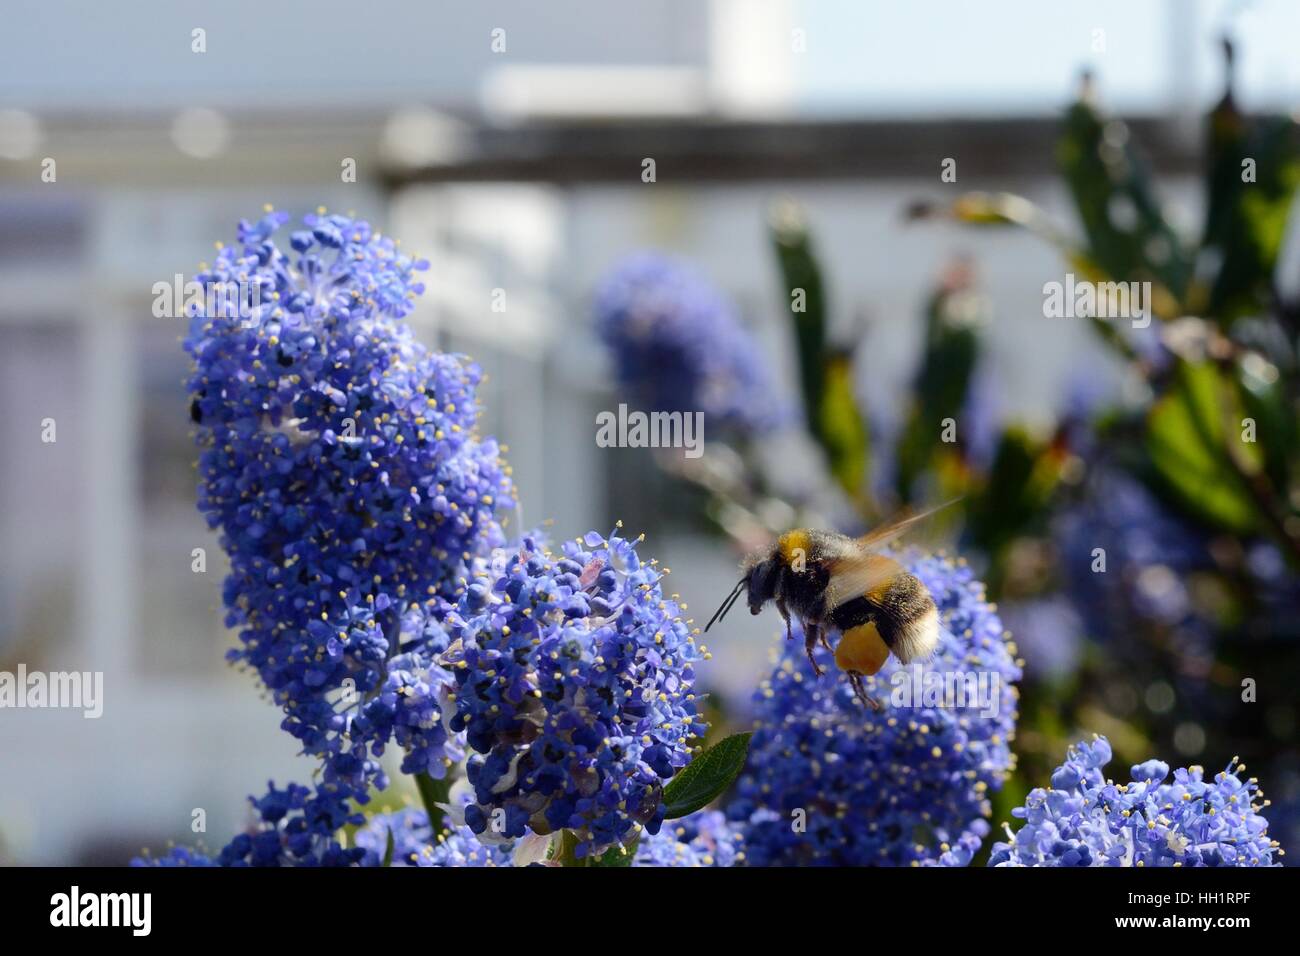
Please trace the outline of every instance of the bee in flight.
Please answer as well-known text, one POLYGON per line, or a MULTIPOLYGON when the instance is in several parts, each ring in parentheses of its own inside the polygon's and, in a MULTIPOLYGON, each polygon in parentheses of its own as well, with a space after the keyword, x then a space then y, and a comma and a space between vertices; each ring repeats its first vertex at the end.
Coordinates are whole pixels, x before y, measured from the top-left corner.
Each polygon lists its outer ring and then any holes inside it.
POLYGON ((743 593, 754 616, 773 600, 787 627, 787 638, 792 637, 791 616, 798 616, 805 636, 805 648, 816 674, 823 673, 813 654, 818 643, 832 651, 826 637, 827 629, 839 630, 841 637, 833 651, 836 667, 845 672, 857 697, 877 711, 881 705, 864 691, 863 678, 881 670, 891 652, 904 664, 929 656, 937 645, 940 632, 938 609, 924 584, 897 561, 877 551, 940 508, 895 520, 857 539, 829 531, 798 529, 784 533, 770 551, 753 554, 742 563, 743 576, 706 626, 704 631, 723 618, 743 593))

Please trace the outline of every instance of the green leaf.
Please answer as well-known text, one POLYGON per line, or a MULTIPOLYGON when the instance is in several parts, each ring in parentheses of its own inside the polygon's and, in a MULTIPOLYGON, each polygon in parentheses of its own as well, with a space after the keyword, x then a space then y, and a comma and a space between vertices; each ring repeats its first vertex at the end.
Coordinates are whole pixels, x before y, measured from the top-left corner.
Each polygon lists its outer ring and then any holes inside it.
POLYGON ((556 862, 562 867, 579 867, 587 865, 584 860, 579 860, 575 855, 576 848, 581 839, 573 830, 563 828, 557 835, 552 837, 548 855, 550 859, 556 862))
POLYGON ((1058 159, 1088 240, 1088 257, 1112 279, 1120 281, 1153 281, 1153 309, 1161 315, 1178 308, 1164 301, 1183 296, 1191 273, 1191 259, 1181 238, 1166 220, 1146 162, 1133 145, 1127 128, 1122 122, 1102 115, 1091 100, 1089 87, 1085 87, 1084 95, 1067 111, 1062 138, 1058 145, 1058 159))
POLYGON ((633 862, 640 839, 639 835, 624 847, 614 846, 598 857, 594 857, 589 854, 580 858, 575 855, 582 838, 579 833, 567 828, 558 832, 557 839, 552 840, 549 857, 563 867, 581 868, 592 867, 630 867, 633 862))
MULTIPOLYGON (((1043 518, 1060 481, 1065 454, 1055 441, 1037 438, 1020 426, 1009 426, 1002 433, 986 480, 978 492, 970 497, 967 531, 971 541, 986 553, 996 555, 1015 538, 1027 532, 1043 518)), ((989 573, 990 580, 997 581, 999 563, 995 562, 989 573)))
POLYGON ((678 773, 664 789, 663 798, 666 819, 680 818, 701 809, 723 793, 743 768, 752 733, 746 732, 729 736, 699 755, 678 773))
POLYGON ((1287 118, 1271 118, 1257 123, 1235 148, 1226 148, 1216 163, 1221 168, 1212 182, 1212 206, 1207 217, 1205 246, 1220 253, 1221 263, 1205 311, 1225 325, 1240 316, 1260 314, 1270 309, 1273 274, 1285 235, 1289 213, 1300 178, 1300 126, 1287 118), (1242 182, 1242 161, 1249 159, 1254 165, 1254 182, 1242 182))
POLYGON ((1256 421, 1257 439, 1268 476, 1274 488, 1291 488, 1291 476, 1296 464, 1295 459, 1300 443, 1294 409, 1288 396, 1285 378, 1279 372, 1277 368, 1258 356, 1237 363, 1237 373, 1244 413, 1256 421))
POLYGON ((821 267, 813 252, 811 240, 800 209, 792 203, 783 203, 773 211, 771 226, 771 234, 782 275, 785 294, 784 307, 790 312, 794 326, 803 399, 810 429, 819 435, 819 410, 821 406, 826 342, 827 312, 821 267))
POLYGON ((867 428, 853 389, 852 351, 829 347, 827 308, 821 267, 813 251, 812 242, 799 207, 789 202, 777 206, 772 215, 771 233, 783 279, 785 306, 791 313, 797 347, 802 397, 809 430, 826 454, 832 474, 846 493, 855 498, 862 493, 867 469, 869 440, 867 428))
POLYGON ((394 853, 395 841, 391 825, 387 830, 386 846, 384 855, 381 866, 385 868, 391 867, 394 853))
MULTIPOLYGON (((1253 500, 1226 455, 1224 422, 1240 423, 1243 416, 1239 397, 1212 362, 1182 363, 1178 371, 1178 387, 1154 403, 1147 424, 1147 452, 1159 476, 1186 508, 1208 522, 1234 532, 1247 533, 1256 529, 1257 513, 1253 500)), ((1240 451, 1257 468, 1259 455, 1254 445, 1243 443, 1240 451)))
POLYGON ((911 501, 916 481, 931 465, 934 454, 941 446, 941 434, 945 419, 957 420, 965 402, 980 346, 980 335, 976 324, 967 313, 971 291, 967 284, 939 289, 931 298, 926 317, 926 343, 914 389, 915 401, 897 448, 896 489, 902 501, 911 501))
POLYGON ((609 868, 610 867, 619 868, 631 866, 636 855, 639 838, 639 834, 631 843, 624 847, 615 846, 608 850, 602 855, 592 860, 589 865, 593 867, 609 868))
POLYGON ((1300 124, 1285 116, 1247 119, 1237 106, 1233 91, 1233 57, 1231 44, 1225 41, 1228 82, 1224 95, 1208 116, 1206 220, 1202 247, 1217 253, 1218 270, 1208 278, 1212 286, 1190 305, 1197 311, 1213 317, 1226 326, 1239 316, 1261 314, 1271 307, 1271 281, 1285 233, 1288 213, 1300 179, 1300 124))
POLYGON ((442 779, 435 779, 427 773, 415 773, 415 779, 422 802, 428 816, 432 832, 435 836, 442 830, 444 812, 438 804, 448 803, 453 774, 449 771, 442 779))
POLYGON ((818 434, 832 473, 841 487, 851 496, 855 496, 862 490, 866 477, 869 440, 867 428, 859 409, 854 389, 851 358, 846 355, 833 355, 827 360, 824 377, 824 389, 818 416, 818 434))
POLYGON ((1042 235, 1056 241, 1055 230, 1041 208, 1025 197, 1007 192, 970 191, 962 194, 950 204, 942 205, 925 201, 913 203, 907 211, 908 218, 914 220, 948 218, 961 223, 982 226, 1017 226, 1042 235))

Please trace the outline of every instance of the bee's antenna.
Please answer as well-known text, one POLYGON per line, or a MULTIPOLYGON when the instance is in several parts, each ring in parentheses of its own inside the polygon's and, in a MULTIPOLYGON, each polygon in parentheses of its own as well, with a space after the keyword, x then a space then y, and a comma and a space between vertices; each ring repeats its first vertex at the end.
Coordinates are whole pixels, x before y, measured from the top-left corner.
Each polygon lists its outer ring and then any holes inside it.
POLYGON ((712 624, 723 618, 730 609, 739 598, 743 591, 748 580, 748 575, 742 577, 733 590, 726 598, 705 627, 703 631, 707 632, 712 624))

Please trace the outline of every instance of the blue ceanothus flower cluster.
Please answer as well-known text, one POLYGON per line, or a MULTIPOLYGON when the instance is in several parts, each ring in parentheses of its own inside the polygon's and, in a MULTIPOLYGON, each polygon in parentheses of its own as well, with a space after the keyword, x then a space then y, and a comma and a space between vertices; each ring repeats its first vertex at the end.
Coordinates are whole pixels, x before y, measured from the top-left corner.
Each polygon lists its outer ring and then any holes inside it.
MULTIPOLYGON (((514 841, 500 843, 484 842, 465 826, 454 826, 433 838, 425 810, 407 807, 394 813, 375 815, 356 835, 356 844, 363 852, 360 862, 363 866, 381 866, 388 852, 390 833, 392 838, 391 866, 442 867, 496 867, 548 862, 544 850, 524 860, 516 855, 514 841)), ((729 867, 743 864, 745 858, 742 829, 728 821, 722 812, 705 810, 667 823, 655 834, 646 834, 638 841, 632 865, 656 867, 729 867)), ((205 865, 188 852, 165 865, 205 865)))
POLYGON ((1101 737, 1070 747, 1065 762, 1053 772, 1050 788, 1034 788, 1013 815, 1024 822, 1016 832, 1007 827, 1008 843, 994 843, 990 866, 1196 866, 1269 866, 1284 853, 1267 835, 1268 823, 1258 811, 1267 805, 1254 778, 1243 779, 1237 758, 1208 782, 1201 766, 1175 770, 1171 781, 1169 765, 1156 759, 1131 767, 1131 781, 1118 784, 1104 777, 1102 769, 1113 757, 1108 740, 1101 737))
POLYGON ((788 417, 788 409, 781 404, 772 369, 726 297, 686 263, 654 253, 640 253, 627 259, 611 272, 596 292, 594 307, 596 331, 611 351, 620 388, 646 412, 704 412, 707 427, 726 429, 745 434, 760 434, 770 431, 788 417))
POLYGON ((148 865, 168 867, 191 866, 343 866, 362 863, 365 851, 356 847, 345 848, 335 835, 345 826, 362 824, 363 818, 351 805, 348 794, 335 786, 326 785, 314 789, 291 783, 281 790, 269 781, 267 792, 262 796, 249 798, 257 819, 257 827, 235 836, 215 857, 197 849, 177 845, 160 857, 145 855, 132 861, 132 865, 148 865))
MULTIPOLYGON (((158 865, 382 865, 394 865, 487 866, 582 860, 621 846, 637 865, 968 864, 988 833, 989 794, 1011 770, 1020 662, 969 567, 940 556, 902 556, 936 600, 945 630, 933 659, 905 670, 893 659, 866 686, 885 706, 880 714, 865 708, 825 654, 820 678, 795 640, 760 690, 749 762, 727 814, 707 810, 664 823, 664 786, 694 755, 706 728, 694 690, 695 666, 707 656, 660 581, 666 572, 638 556, 636 540, 593 533, 553 548, 533 534, 508 542, 500 517, 515 495, 496 443, 475 433, 478 368, 460 357, 429 352, 405 324, 423 267, 361 221, 320 213, 290 234, 286 251, 274 239, 287 217, 269 211, 198 276, 222 292, 194 309, 185 346, 194 359, 191 414, 201 447, 199 505, 231 557, 224 593, 228 623, 240 633, 232 660, 253 669, 284 713, 282 725, 321 766, 312 787, 290 784, 250 799, 257 822, 214 855, 175 847, 158 865), (424 809, 364 817, 358 808, 387 783, 379 760, 396 746, 404 773, 444 778, 463 762, 463 792, 443 806, 448 824, 435 832, 424 809), (974 701, 930 700, 929 677, 947 692, 973 677, 974 701)), ((1206 784, 1198 768, 1176 773, 1154 761, 1134 769, 1134 782, 1118 788, 1099 775, 1110 750, 1102 742, 1074 750, 1047 790, 1029 795, 1021 829, 993 850, 996 864, 1049 865, 1095 862, 1268 863, 1274 850, 1254 801, 1258 788, 1229 770, 1206 784)), ((771 393, 756 355, 718 296, 659 260, 637 260, 601 293, 602 328, 628 363, 622 374, 649 383, 639 359, 666 361, 684 377, 660 376, 669 391, 645 399, 655 409, 703 410, 742 428, 758 428, 771 393)))
POLYGON ((989 790, 999 788, 1015 764, 1010 746, 1016 726, 1020 663, 995 611, 968 565, 945 557, 907 554, 900 559, 927 586, 939 610, 944 632, 931 661, 905 667, 892 658, 866 686, 883 707, 875 713, 857 698, 827 653, 819 652, 824 674, 816 676, 805 654, 800 634, 787 643, 773 672, 755 696, 755 730, 731 819, 746 822, 746 853, 750 865, 967 865, 988 832, 989 790), (981 677, 988 692, 948 700, 946 690, 981 677))
POLYGON ((466 771, 475 796, 463 815, 472 832, 501 840, 570 829, 580 836, 576 857, 628 844, 643 831, 657 833, 663 817, 661 798, 664 783, 692 758, 692 740, 706 731, 693 690, 694 665, 704 657, 674 600, 664 595, 659 583, 664 571, 637 556, 636 541, 592 532, 552 553, 529 535, 499 574, 483 573, 472 580, 446 624, 451 643, 446 659, 457 683, 450 729, 464 732, 472 753, 466 771))
POLYGON ((505 542, 498 516, 515 494, 495 441, 475 436, 477 367, 460 357, 427 351, 403 320, 423 287, 415 278, 428 264, 413 260, 363 221, 323 214, 308 217, 283 249, 273 236, 289 217, 272 211, 257 222, 241 222, 236 246, 224 248, 197 280, 225 294, 193 310, 185 346, 194 361, 191 413, 201 446, 199 508, 220 534, 232 568, 223 588, 229 626, 239 629, 240 647, 230 657, 253 668, 285 714, 282 726, 324 765, 315 793, 283 803, 274 789, 256 804, 264 833, 232 842, 222 861, 271 862, 269 844, 278 837, 285 862, 339 862, 330 838, 307 854, 297 831, 329 835, 348 819, 349 800, 365 802, 369 788, 386 783, 377 758, 392 741, 406 753, 401 770, 441 777, 464 754, 442 717, 454 677, 440 662, 449 641, 440 621, 490 549, 505 542))

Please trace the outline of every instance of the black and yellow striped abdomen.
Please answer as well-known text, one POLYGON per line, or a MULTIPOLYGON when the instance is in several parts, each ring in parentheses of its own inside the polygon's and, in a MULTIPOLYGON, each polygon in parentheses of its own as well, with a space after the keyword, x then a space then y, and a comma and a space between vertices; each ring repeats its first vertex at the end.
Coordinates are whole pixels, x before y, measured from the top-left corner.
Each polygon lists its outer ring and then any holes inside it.
POLYGON ((830 621, 843 632, 873 621, 888 649, 903 662, 928 655, 937 643, 938 631, 937 609, 926 587, 914 574, 903 571, 869 594, 847 601, 831 610, 830 621))

